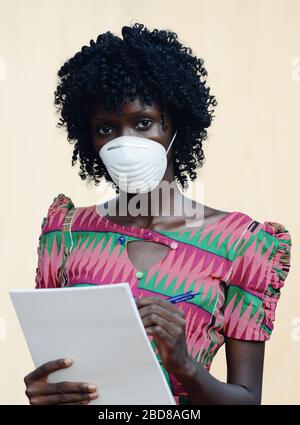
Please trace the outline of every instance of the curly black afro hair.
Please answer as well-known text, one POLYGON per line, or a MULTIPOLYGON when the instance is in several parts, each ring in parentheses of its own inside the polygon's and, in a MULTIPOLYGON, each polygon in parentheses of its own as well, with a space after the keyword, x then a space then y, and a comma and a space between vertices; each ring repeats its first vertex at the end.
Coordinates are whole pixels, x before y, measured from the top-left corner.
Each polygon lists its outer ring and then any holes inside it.
MULTIPOLYGON (((201 142, 207 138, 207 129, 211 124, 214 110, 210 108, 217 105, 215 97, 210 94, 210 89, 206 85, 207 72, 203 65, 204 61, 192 55, 192 50, 182 45, 177 39, 177 33, 165 30, 157 30, 149 31, 143 24, 135 23, 132 27, 124 26, 122 32, 123 39, 114 35, 109 31, 98 36, 96 41, 90 40, 90 46, 85 46, 62 66, 58 72, 59 80, 55 93, 55 105, 60 117, 57 127, 65 126, 68 133, 68 141, 74 145, 72 166, 80 159, 80 176, 82 180, 88 179, 98 185, 102 176, 108 181, 113 182, 99 156, 94 149, 91 141, 90 124, 91 113, 97 101, 101 100, 106 110, 120 113, 124 99, 134 100, 139 96, 143 98, 146 104, 151 106, 152 99, 158 101, 163 111, 167 110, 178 132, 173 144, 173 163, 175 179, 185 188, 188 183, 186 175, 193 181, 197 176, 195 169, 203 165, 204 155, 201 142)), ((113 184, 118 194, 118 187, 113 184)), ((162 125, 164 120, 162 113, 162 125)))

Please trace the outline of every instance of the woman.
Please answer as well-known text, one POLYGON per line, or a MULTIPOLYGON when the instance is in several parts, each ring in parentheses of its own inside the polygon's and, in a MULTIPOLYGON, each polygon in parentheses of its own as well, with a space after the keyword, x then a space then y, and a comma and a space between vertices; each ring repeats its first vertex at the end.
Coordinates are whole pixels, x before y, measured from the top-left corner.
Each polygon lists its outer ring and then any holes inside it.
MULTIPOLYGON (((203 164, 202 142, 206 139, 216 101, 206 84, 206 72, 202 60, 192 56, 192 51, 178 42, 176 33, 155 30, 151 32, 139 23, 122 29, 123 40, 108 32, 101 35, 64 64, 58 73, 60 80, 55 95, 55 103, 61 115, 59 125, 67 128, 69 141, 75 142, 72 165, 80 160, 80 176, 98 184, 103 177, 113 185, 118 195, 113 200, 97 206, 74 208, 73 201, 62 193, 55 198, 43 222, 38 251, 39 258, 36 279, 36 288, 129 282, 144 325, 177 402, 183 404, 260 404, 264 361, 264 345, 273 330, 275 307, 289 269, 291 238, 283 225, 271 222, 260 223, 244 213, 217 210, 187 199, 178 187, 186 188, 187 177, 194 181, 197 176, 195 169, 203 164), (222 382, 212 376, 209 371, 213 358, 224 342, 226 347, 227 383, 222 382), (190 290, 196 291, 196 297, 176 305, 169 302, 167 298, 190 290), (179 214, 174 213, 185 204, 192 214, 181 208, 179 214)), ((31 404, 88 404, 90 400, 101 397, 101 389, 90 383, 47 383, 48 374, 72 364, 72 359, 51 360, 25 377, 27 395, 31 404)))

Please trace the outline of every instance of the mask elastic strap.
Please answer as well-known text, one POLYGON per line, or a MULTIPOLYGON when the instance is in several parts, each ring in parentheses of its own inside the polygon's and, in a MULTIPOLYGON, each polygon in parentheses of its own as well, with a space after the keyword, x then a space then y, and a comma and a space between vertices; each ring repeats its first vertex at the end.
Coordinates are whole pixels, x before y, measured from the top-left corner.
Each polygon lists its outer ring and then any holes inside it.
POLYGON ((167 155, 170 148, 177 134, 177 131, 176 131, 172 139, 166 152, 166 156, 167 155))

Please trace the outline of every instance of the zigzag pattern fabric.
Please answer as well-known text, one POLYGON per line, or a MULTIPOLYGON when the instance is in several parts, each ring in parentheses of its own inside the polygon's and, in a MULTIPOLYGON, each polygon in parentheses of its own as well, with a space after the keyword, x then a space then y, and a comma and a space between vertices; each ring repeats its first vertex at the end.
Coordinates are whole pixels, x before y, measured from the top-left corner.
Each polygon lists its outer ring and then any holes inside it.
MULTIPOLYGON (((68 211, 75 207, 70 198, 60 193, 49 207, 47 217, 43 219, 38 249, 38 266, 36 270, 36 288, 53 288, 63 286, 96 285, 129 282, 134 297, 158 296, 164 299, 191 290, 201 292, 195 298, 177 305, 185 313, 187 347, 190 354, 209 370, 214 357, 224 342, 226 337, 252 341, 266 341, 270 338, 274 325, 276 306, 290 267, 291 236, 283 225, 273 222, 260 223, 244 213, 236 211, 228 214, 214 223, 202 225, 187 231, 151 231, 151 241, 166 245, 170 248, 167 255, 146 270, 138 271, 128 256, 127 243, 132 241, 149 240, 149 229, 126 226, 114 223, 99 212, 96 206, 76 208, 72 221, 71 231, 63 233, 63 224, 68 211), (67 280, 62 281, 62 267, 67 280)), ((166 371, 161 362, 153 338, 148 336, 177 402, 181 404, 188 403, 187 393, 174 376, 166 371)))

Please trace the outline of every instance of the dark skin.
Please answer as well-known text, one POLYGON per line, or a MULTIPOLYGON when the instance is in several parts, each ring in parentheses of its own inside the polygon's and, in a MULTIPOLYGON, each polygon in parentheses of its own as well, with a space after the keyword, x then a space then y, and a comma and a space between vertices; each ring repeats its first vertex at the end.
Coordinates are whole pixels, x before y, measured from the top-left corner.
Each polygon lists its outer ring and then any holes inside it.
MULTIPOLYGON (((164 366, 168 372, 176 376, 188 393, 192 404, 261 404, 261 395, 265 344, 261 342, 244 341, 226 337, 225 342, 227 369, 227 382, 224 383, 215 378, 200 364, 193 359, 187 352, 184 314, 178 307, 159 297, 151 296, 136 300, 139 312, 148 335, 152 335, 164 366)), ((108 141, 120 136, 129 135, 148 138, 162 144, 167 150, 175 130, 170 115, 166 114, 166 130, 161 129, 161 106, 155 101, 151 107, 144 104, 141 98, 125 103, 121 115, 107 113, 100 103, 96 106, 91 118, 92 142, 97 154, 108 141)), ((66 364, 64 358, 43 365, 25 377, 26 393, 31 404, 86 404, 100 396, 94 383, 63 382, 54 384, 47 383, 48 375, 57 370, 70 367, 72 363, 66 364)), ((162 199, 156 205, 152 205, 156 214, 152 215, 150 210, 151 202, 149 194, 143 194, 148 197, 149 212, 144 216, 133 217, 128 213, 124 216, 116 214, 107 218, 116 223, 155 230, 177 230, 188 229, 185 213, 180 216, 162 214, 165 207, 181 204, 184 196, 178 189, 171 193, 170 198, 162 199)), ((144 241, 135 241, 128 244, 128 251, 131 260, 138 270, 145 270, 168 254, 168 248, 161 244, 144 241)), ((203 223, 213 223, 229 213, 202 205, 204 214, 203 223)), ((172 146, 167 156, 168 164, 163 181, 173 182, 172 146)), ((118 212, 119 201, 124 194, 121 190, 119 195, 104 206, 116 204, 118 212)), ((193 226, 197 226, 198 220, 192 218, 193 226)), ((128 203, 134 195, 127 195, 128 203)), ((194 208, 195 203, 191 201, 194 208)))

